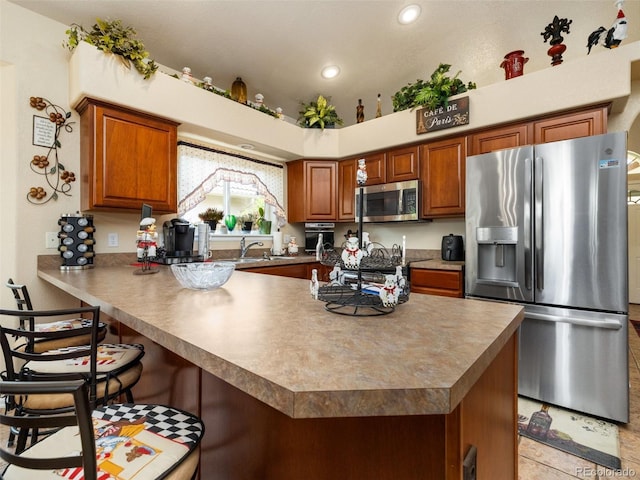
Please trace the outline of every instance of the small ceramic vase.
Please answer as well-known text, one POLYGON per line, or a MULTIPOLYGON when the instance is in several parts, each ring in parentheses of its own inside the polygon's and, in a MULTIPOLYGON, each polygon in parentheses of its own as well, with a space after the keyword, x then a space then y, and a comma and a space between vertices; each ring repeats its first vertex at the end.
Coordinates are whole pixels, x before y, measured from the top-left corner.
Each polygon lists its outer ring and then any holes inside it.
POLYGON ((227 227, 229 233, 231 233, 234 229, 236 225, 237 221, 237 219, 235 215, 226 215, 224 219, 225 224, 227 227))

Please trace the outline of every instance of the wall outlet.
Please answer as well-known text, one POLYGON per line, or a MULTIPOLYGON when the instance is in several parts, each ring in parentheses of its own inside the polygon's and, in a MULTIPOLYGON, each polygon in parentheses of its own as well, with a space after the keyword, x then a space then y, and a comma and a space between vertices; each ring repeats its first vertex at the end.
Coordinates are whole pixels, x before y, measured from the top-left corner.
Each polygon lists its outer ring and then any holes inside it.
POLYGON ((46 232, 45 237, 45 247, 48 249, 56 249, 59 247, 59 243, 58 234, 57 232, 46 232))
POLYGON ((119 243, 118 233, 108 233, 107 244, 108 247, 118 247, 119 243))

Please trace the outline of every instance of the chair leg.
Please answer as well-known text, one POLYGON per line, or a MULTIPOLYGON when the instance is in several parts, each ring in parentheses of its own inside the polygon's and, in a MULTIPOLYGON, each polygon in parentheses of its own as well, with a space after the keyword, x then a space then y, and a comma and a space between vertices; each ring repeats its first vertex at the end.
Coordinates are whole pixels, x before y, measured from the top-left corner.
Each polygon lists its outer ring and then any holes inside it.
POLYGON ((29 436, 29 429, 27 428, 21 428, 18 433, 17 442, 16 446, 15 453, 18 454, 22 453, 26 448, 27 437, 29 436))
POLYGON ((132 391, 129 387, 125 392, 125 396, 128 403, 134 403, 134 399, 132 391))

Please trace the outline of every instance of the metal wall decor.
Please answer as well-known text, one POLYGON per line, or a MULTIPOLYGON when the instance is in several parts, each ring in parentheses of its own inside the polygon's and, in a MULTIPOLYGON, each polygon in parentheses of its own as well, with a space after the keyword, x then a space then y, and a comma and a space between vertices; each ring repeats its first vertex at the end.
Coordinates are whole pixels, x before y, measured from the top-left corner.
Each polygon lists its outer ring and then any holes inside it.
POLYGON ((67 122, 72 114, 42 97, 30 97, 29 102, 31 107, 46 114, 46 117, 34 115, 33 120, 33 146, 44 147, 47 152, 34 155, 30 161, 30 168, 37 174, 43 176, 49 188, 53 191, 50 195, 44 186, 32 186, 26 196, 27 200, 33 204, 44 204, 52 200, 57 200, 60 193, 70 197, 71 183, 76 180, 74 172, 69 171, 59 162, 58 150, 61 146, 59 135, 63 129, 68 133, 72 132, 72 122, 67 122))
POLYGON ((543 36, 545 44, 549 40, 550 47, 547 53, 552 59, 551 64, 554 66, 561 64, 563 61, 562 55, 567 47, 562 43, 564 39, 562 33, 570 34, 570 27, 572 20, 565 18, 561 19, 556 15, 551 23, 549 23, 541 34, 543 36))

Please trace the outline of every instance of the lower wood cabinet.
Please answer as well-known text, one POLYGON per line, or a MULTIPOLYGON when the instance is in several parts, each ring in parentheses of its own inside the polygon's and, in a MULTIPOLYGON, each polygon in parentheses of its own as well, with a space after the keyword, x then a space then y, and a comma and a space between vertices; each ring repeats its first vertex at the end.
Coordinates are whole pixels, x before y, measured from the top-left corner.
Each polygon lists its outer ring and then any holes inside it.
POLYGON ((410 274, 411 284, 411 292, 436 295, 462 298, 464 295, 464 278, 463 271, 459 270, 447 270, 416 268, 411 268, 410 274))
POLYGON ((310 263, 302 263, 283 265, 273 265, 247 268, 241 270, 248 272, 282 276, 293 278, 306 279, 310 280, 312 270, 317 268, 319 281, 326 282, 329 280, 329 272, 333 269, 331 267, 323 265, 319 262, 312 262, 310 263))

